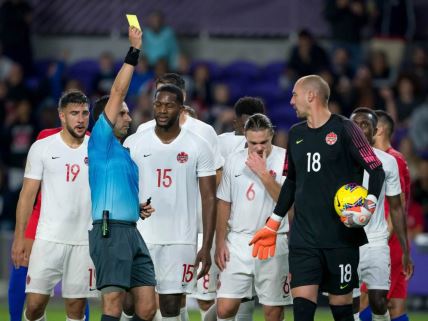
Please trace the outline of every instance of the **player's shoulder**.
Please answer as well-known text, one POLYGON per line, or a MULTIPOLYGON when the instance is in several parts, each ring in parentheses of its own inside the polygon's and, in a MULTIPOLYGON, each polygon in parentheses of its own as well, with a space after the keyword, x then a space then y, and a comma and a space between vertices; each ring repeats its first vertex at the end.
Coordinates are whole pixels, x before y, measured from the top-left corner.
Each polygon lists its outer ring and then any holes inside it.
POLYGON ((376 148, 373 148, 374 151, 376 155, 382 163, 384 169, 390 169, 397 168, 397 162, 395 158, 391 155, 388 153, 376 148))
POLYGON ((58 128, 50 128, 41 130, 38 135, 36 140, 39 140, 44 139, 55 134, 60 132, 63 129, 60 127, 56 127, 58 128))
POLYGON ((205 139, 210 141, 217 140, 217 135, 213 127, 210 125, 200 120, 193 118, 188 118, 185 123, 183 127, 186 129, 191 131, 201 136, 205 139))
POLYGON ((248 148, 245 148, 245 149, 233 151, 230 155, 229 154, 225 161, 225 166, 232 167, 236 165, 234 164, 244 164, 245 166, 245 160, 247 159, 248 155, 248 148))
POLYGON ((283 156, 285 157, 286 151, 286 149, 279 146, 273 145, 272 146, 272 154, 276 155, 283 156))
POLYGON ((386 152, 394 157, 397 161, 398 164, 402 163, 403 165, 407 165, 407 162, 403 154, 391 147, 386 152))
POLYGON ((52 133, 48 136, 45 137, 41 139, 36 140, 33 144, 35 146, 48 146, 52 144, 52 142, 58 141, 58 138, 60 134, 59 131, 55 133, 52 133))
POLYGON ((146 122, 139 125, 136 132, 138 133, 139 132, 143 131, 148 128, 154 127, 156 125, 156 121, 153 119, 151 120, 146 122))
POLYGON ((226 132, 224 133, 223 133, 219 135, 218 134, 218 138, 222 140, 226 140, 230 138, 231 137, 235 136, 235 132, 226 132))

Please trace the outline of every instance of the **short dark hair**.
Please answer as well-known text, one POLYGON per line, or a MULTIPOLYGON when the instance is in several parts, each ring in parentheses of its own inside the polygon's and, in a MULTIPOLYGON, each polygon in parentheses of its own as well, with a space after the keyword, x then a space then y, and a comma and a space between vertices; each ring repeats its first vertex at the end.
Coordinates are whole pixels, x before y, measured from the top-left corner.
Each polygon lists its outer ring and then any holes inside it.
POLYGON ((68 104, 85 104, 89 105, 89 100, 88 98, 82 91, 73 89, 74 90, 67 91, 63 93, 59 100, 58 108, 61 109, 65 108, 68 104))
POLYGON ((363 113, 368 114, 371 116, 370 118, 372 122, 373 127, 375 128, 377 127, 378 119, 378 118, 374 110, 370 108, 364 107, 359 107, 354 110, 353 109, 352 115, 358 113, 363 113))
POLYGON ((386 126, 388 131, 387 133, 389 138, 391 138, 394 132, 395 128, 395 123, 391 115, 385 111, 383 110, 375 110, 375 113, 378 118, 378 121, 384 123, 386 126))
POLYGON ((155 87, 156 85, 156 87, 160 84, 166 85, 167 84, 171 84, 176 86, 182 90, 184 91, 185 89, 185 83, 184 79, 178 74, 176 73, 166 73, 156 79, 155 87))
POLYGON ((249 130, 257 131, 264 130, 268 129, 273 136, 274 132, 274 128, 270 119, 265 115, 260 113, 257 113, 249 117, 244 126, 244 131, 246 132, 249 130))
POLYGON ((161 92, 168 92, 176 95, 176 101, 183 105, 184 101, 183 93, 181 89, 178 87, 172 84, 166 84, 157 89, 155 93, 155 97, 161 92))
POLYGON ((104 95, 95 101, 92 111, 92 116, 94 121, 96 122, 101 114, 102 114, 108 101, 110 97, 109 95, 104 95))
POLYGON ((245 114, 246 115, 262 114, 265 114, 265 106, 263 101, 259 98, 255 97, 246 96, 241 98, 235 103, 234 107, 236 116, 240 117, 245 114))

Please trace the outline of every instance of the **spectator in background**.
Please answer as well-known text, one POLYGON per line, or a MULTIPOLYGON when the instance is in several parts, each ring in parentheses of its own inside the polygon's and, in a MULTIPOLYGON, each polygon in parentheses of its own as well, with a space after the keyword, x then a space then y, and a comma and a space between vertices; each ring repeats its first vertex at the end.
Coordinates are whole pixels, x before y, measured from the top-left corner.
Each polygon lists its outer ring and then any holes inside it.
POLYGON ((18 193, 10 190, 8 182, 7 169, 1 161, 0 163, 0 230, 8 229, 12 230, 14 226, 15 216, 15 205, 17 201, 18 197, 18 193))
POLYGON ((193 72, 194 87, 190 97, 196 106, 191 106, 195 107, 198 114, 205 111, 211 105, 213 100, 212 97, 212 85, 211 76, 208 68, 205 64, 201 63, 196 65, 193 72))
POLYGON ((193 92, 194 84, 194 82, 191 73, 191 62, 190 57, 182 53, 179 55, 178 62, 177 70, 176 72, 184 79, 185 83, 186 91, 186 95, 187 97, 191 97, 191 93, 193 92))
POLYGON ((114 64, 114 59, 112 53, 108 52, 103 52, 100 56, 98 61, 99 65, 99 71, 95 76, 93 82, 93 86, 92 91, 95 95, 100 96, 107 95, 112 87, 116 74, 114 64))
POLYGON ((169 66, 174 70, 176 69, 178 60, 179 50, 176 38, 173 29, 164 24, 164 14, 160 11, 153 11, 148 18, 148 26, 144 27, 143 42, 145 53, 148 59, 150 66, 154 66, 159 59, 163 58, 167 60, 169 66))
POLYGON ((8 92, 7 99, 15 101, 22 99, 30 98, 30 92, 25 84, 24 79, 23 68, 17 63, 13 64, 6 81, 8 88, 8 92))
POLYGON ((297 46, 292 48, 286 71, 288 79, 292 84, 300 77, 311 74, 316 74, 321 70, 329 68, 329 59, 324 49, 317 44, 311 33, 307 30, 302 30, 299 32, 297 46))
POLYGON ((138 64, 135 68, 130 84, 128 91, 128 94, 132 101, 135 103, 141 93, 147 91, 146 87, 150 81, 154 79, 154 74, 149 68, 147 57, 141 56, 138 64))
POLYGON ((387 89, 381 90, 382 96, 386 103, 386 108, 393 118, 399 127, 407 127, 411 114, 416 108, 422 104, 423 100, 420 94, 417 79, 413 74, 401 73, 398 77, 395 86, 395 93, 387 89))
MULTIPOLYGON (((7 86, 5 82, 0 80, 0 128, 3 128, 5 122, 6 112, 6 105, 7 89, 8 91, 7 86)), ((0 146, 0 150, 2 153, 3 154, 2 146, 0 146)), ((2 156, 0 156, 0 161, 2 160, 2 156)), ((0 142, 2 142, 2 140, 0 137, 0 142)))
POLYGON ((7 77, 12 67, 13 62, 6 56, 3 54, 2 45, 0 42, 0 81, 4 81, 7 77))
POLYGON ((387 86, 392 86, 395 79, 395 73, 393 69, 389 64, 388 59, 386 53, 382 50, 375 50, 369 53, 369 57, 368 64, 372 75, 373 81, 373 85, 377 88, 381 88, 387 86))
POLYGON ((332 71, 336 78, 346 77, 349 80, 353 78, 354 76, 355 71, 351 64, 348 50, 345 48, 339 47, 334 50, 331 67, 332 71))
POLYGON ((30 34, 30 28, 32 9, 28 2, 23 0, 6 0, 0 7, 0 42, 3 47, 3 51, 5 55, 22 66, 26 75, 30 74, 32 72, 33 64, 33 58, 30 34))
POLYGON ((418 168, 418 177, 412 185, 412 197, 414 201, 422 206, 424 217, 425 224, 424 231, 428 233, 428 225, 427 227, 428 219, 428 158, 425 154, 425 158, 420 160, 418 168))
POLYGON ((331 36, 333 40, 333 48, 342 47, 347 49, 351 55, 351 60, 354 67, 358 66, 361 61, 362 55, 361 44, 360 44, 362 37, 362 30, 367 22, 366 7, 363 0, 327 0, 325 6, 324 15, 327 21, 329 22, 331 30, 331 36))
POLYGON ((235 113, 232 106, 230 104, 230 94, 229 87, 223 83, 219 83, 214 86, 213 95, 213 102, 209 110, 208 115, 203 115, 208 123, 213 125, 217 133, 220 133, 229 131, 233 131, 234 127, 233 124, 235 117, 235 113))
POLYGON ((417 108, 412 114, 410 118, 409 125, 409 134, 412 141, 414 147, 417 152, 421 153, 428 152, 428 105, 425 103, 417 108))
POLYGON ((136 132, 139 125, 153 119, 153 103, 151 94, 147 92, 143 92, 145 93, 140 94, 137 101, 136 105, 131 113, 132 122, 131 123, 131 127, 128 134, 132 134, 136 132))
POLYGON ((426 50, 423 47, 417 46, 412 49, 410 60, 403 63, 403 70, 416 76, 420 85, 421 92, 425 93, 428 92, 428 55, 426 50))
POLYGON ((369 68, 365 66, 360 66, 357 70, 355 77, 353 80, 353 93, 351 102, 351 107, 352 109, 358 106, 363 106, 371 108, 374 108, 375 106, 384 107, 384 103, 381 98, 377 90, 373 85, 373 79, 369 68))

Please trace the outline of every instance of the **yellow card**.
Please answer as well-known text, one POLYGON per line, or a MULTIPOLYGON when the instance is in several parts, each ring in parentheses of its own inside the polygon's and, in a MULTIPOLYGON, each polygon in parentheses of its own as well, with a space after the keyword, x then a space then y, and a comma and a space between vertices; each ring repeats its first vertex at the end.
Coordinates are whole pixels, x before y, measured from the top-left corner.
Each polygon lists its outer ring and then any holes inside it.
POLYGON ((126 14, 126 15, 129 25, 137 28, 141 31, 141 29, 138 19, 136 15, 128 14, 126 14))

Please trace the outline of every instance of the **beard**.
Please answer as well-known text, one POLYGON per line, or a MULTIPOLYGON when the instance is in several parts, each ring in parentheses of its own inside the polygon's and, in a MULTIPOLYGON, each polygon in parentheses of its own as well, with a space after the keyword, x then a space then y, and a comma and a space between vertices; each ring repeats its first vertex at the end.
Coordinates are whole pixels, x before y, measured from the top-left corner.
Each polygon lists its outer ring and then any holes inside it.
POLYGON ((76 132, 73 128, 68 125, 66 125, 66 129, 71 136, 78 139, 84 138, 84 137, 86 134, 86 130, 81 134, 76 133, 76 132))
POLYGON ((176 115, 178 116, 174 118, 170 118, 165 124, 159 124, 158 118, 157 114, 155 117, 156 125, 157 126, 160 128, 167 130, 171 128, 179 119, 179 115, 176 115))

